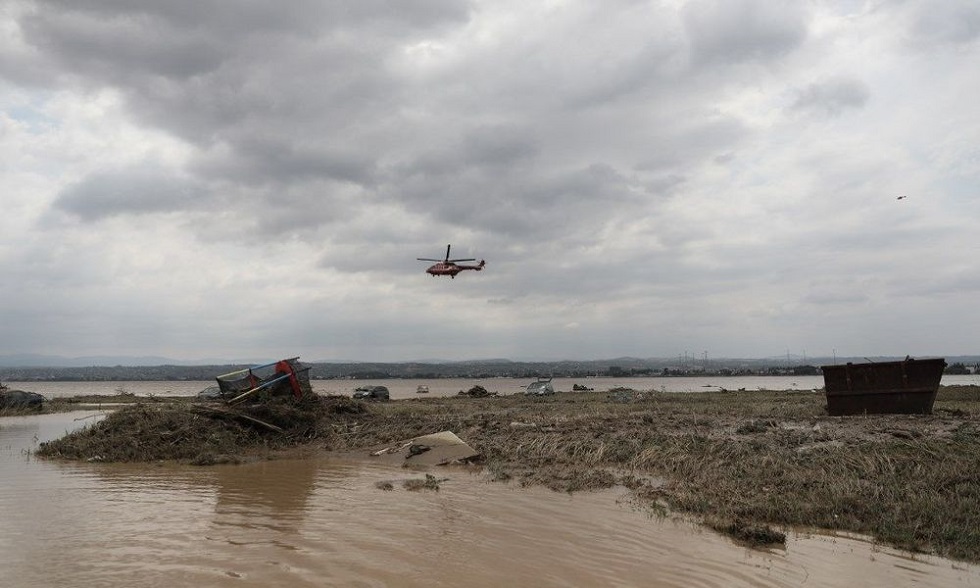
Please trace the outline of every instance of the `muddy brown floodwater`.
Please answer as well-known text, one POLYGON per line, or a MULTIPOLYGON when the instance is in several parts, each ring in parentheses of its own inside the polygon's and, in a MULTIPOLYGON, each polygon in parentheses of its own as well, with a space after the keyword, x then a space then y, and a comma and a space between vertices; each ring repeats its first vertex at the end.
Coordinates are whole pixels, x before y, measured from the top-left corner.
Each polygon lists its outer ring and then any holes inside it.
POLYGON ((760 550, 747 548, 682 518, 660 518, 633 505, 622 489, 568 494, 489 481, 479 470, 437 469, 439 490, 408 491, 402 481, 425 476, 422 472, 326 458, 268 461, 236 466, 203 467, 143 464, 62 463, 35 459, 31 452, 42 442, 99 418, 98 414, 77 412, 0 418, 0 584, 6 587, 279 586, 651 586, 979 586, 980 567, 882 548, 860 538, 791 533, 784 549, 760 550), (389 480, 392 491, 378 488, 389 480))

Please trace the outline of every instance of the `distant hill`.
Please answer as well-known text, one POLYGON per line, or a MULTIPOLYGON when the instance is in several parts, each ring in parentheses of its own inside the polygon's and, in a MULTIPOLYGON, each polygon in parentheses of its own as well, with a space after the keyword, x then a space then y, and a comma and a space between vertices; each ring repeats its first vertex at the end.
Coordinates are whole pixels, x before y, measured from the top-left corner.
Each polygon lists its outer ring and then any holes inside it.
MULTIPOLYGON (((805 364, 799 357, 748 358, 720 358, 707 360, 695 358, 647 358, 624 357, 602 360, 521 361, 505 359, 435 362, 330 362, 302 361, 311 368, 310 374, 313 379, 350 379, 363 380, 393 378, 429 379, 434 378, 468 378, 483 379, 501 377, 534 378, 538 377, 645 376, 798 374, 820 373, 816 367, 837 363, 896 360, 900 357, 853 358, 849 357, 825 358, 819 357, 807 358, 805 364)), ((0 381, 142 381, 207 380, 245 366, 267 363, 271 360, 230 361, 226 360, 200 360, 192 362, 152 356, 135 357, 96 356, 70 358, 58 356, 19 355, 0 357, 0 381)), ((980 363, 979 355, 945 356, 948 364, 961 363, 971 367, 980 363)))
MULTIPOLYGON (((183 360, 159 356, 109 356, 105 355, 72 357, 56 355, 30 354, 0 355, 0 367, 114 367, 197 366, 220 365, 253 365, 273 362, 282 358, 249 358, 245 359, 207 358, 183 360)), ((393 366, 459 365, 466 366, 503 366, 519 364, 546 366, 584 366, 607 367, 615 364, 624 367, 657 367, 706 366, 705 360, 699 357, 643 358, 624 356, 615 358, 580 360, 518 360, 502 358, 473 359, 465 360, 423 359, 400 362, 383 362, 359 360, 318 360, 304 359, 304 363, 330 365, 393 366)), ((713 367, 753 366, 760 365, 826 365, 837 363, 900 360, 904 357, 882 356, 848 357, 802 357, 797 355, 756 358, 709 358, 707 365, 713 367)), ((980 361, 980 355, 946 355, 947 363, 963 363, 972 365, 980 361)), ((923 355, 918 357, 939 357, 936 355, 923 355)))
POLYGON ((217 365, 238 364, 246 365, 265 362, 270 360, 247 360, 239 361, 224 359, 206 358, 198 360, 180 360, 158 356, 92 356, 70 357, 54 355, 28 354, 0 355, 0 367, 100 367, 123 366, 127 367, 172 365, 177 366, 217 365))

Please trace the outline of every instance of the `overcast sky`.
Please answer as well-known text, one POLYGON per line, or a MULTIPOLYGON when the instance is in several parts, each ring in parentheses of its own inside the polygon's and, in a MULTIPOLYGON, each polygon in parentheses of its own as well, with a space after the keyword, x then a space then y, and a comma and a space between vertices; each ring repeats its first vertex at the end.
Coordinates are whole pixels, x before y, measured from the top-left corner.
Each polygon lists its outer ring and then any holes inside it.
POLYGON ((306 361, 511 358, 517 360, 700 356, 715 357, 925 355, 980 353, 980 4, 975 0, 909 1, 631 0, 530 2, 505 0, 241 0, 0 0, 0 354, 159 355, 182 360, 300 356, 306 361), (454 257, 485 258, 487 268, 451 279, 430 277, 418 257, 442 257, 449 242, 454 257))

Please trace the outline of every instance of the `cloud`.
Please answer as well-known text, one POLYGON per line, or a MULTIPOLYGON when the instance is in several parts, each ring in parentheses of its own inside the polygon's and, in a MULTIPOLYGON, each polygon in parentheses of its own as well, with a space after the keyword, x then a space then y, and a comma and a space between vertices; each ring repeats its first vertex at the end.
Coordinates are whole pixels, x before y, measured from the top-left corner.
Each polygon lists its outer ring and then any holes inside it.
POLYGON ((250 137, 236 140, 233 150, 220 148, 213 149, 194 164, 193 171, 208 177, 218 177, 231 181, 268 184, 280 184, 316 180, 324 180, 363 185, 371 185, 377 182, 376 163, 372 157, 355 149, 345 149, 317 144, 303 144, 283 138, 266 138, 250 137))
POLYGON ((92 221, 114 216, 130 214, 139 215, 157 213, 179 212, 188 208, 193 208, 206 194, 205 190, 192 180, 182 179, 171 170, 148 166, 98 172, 66 187, 53 203, 54 208, 73 215, 85 221, 92 221))
POLYGON ((45 47, 48 57, 59 60, 64 66, 81 74, 122 82, 130 76, 154 75, 169 78, 187 78, 207 72, 218 66, 227 55, 223 53, 221 46, 200 27, 180 27, 153 14, 123 9, 118 12, 93 11, 83 3, 78 3, 64 11, 42 10, 35 12, 23 20, 24 37, 33 45, 45 47))
POLYGON ((914 42, 930 45, 965 45, 976 41, 980 36, 980 5, 969 0, 953 0, 937 4, 929 2, 912 2, 908 15, 909 23, 909 35, 914 42))
POLYGON ((695 0, 686 4, 683 10, 684 24, 690 41, 692 57, 695 64, 727 64, 748 61, 767 61, 779 58, 796 48, 804 41, 807 32, 805 14, 800 4, 785 2, 772 3, 760 0, 695 0))
POLYGON ((838 116, 847 109, 859 109, 865 106, 869 99, 870 93, 866 85, 859 80, 848 78, 837 78, 817 83, 813 83, 800 90, 796 99, 791 106, 791 110, 821 114, 829 116, 838 116))
POLYGON ((907 328, 946 333, 952 347, 973 344, 961 318, 972 310, 975 287, 956 252, 969 251, 977 214, 977 94, 980 90, 974 3, 775 3, 752 0, 637 1, 536 3, 439 0, 296 1, 284 7, 256 0, 227 5, 213 1, 11 0, 0 12, 0 179, 6 213, 0 219, 0 261, 10 279, 0 280, 0 322, 18 334, 4 344, 14 350, 90 354, 121 346, 149 355, 278 356, 284 347, 304 356, 385 359, 417 357, 675 355, 681 348, 768 356, 798 339, 841 350, 845 334, 883 354, 899 344, 887 332, 890 305, 903 304, 907 328), (439 257, 449 242, 460 257, 486 258, 488 268, 449 280, 432 279, 415 257, 439 257))

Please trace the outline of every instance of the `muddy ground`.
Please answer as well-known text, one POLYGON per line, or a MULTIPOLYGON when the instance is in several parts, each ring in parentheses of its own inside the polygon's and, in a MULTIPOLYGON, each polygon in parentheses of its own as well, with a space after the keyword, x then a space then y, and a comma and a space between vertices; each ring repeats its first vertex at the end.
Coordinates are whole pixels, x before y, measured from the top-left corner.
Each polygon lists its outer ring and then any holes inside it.
POLYGON ((792 391, 715 392, 682 394, 646 391, 568 392, 545 397, 425 398, 379 403, 357 401, 340 397, 310 398, 298 404, 287 398, 271 398, 232 410, 220 404, 199 405, 191 399, 73 399, 50 404, 44 410, 58 410, 94 401, 130 403, 95 425, 43 446, 38 453, 43 457, 96 461, 144 461, 173 460, 206 465, 305 453, 345 452, 449 429, 482 454, 482 465, 492 479, 571 492, 622 485, 631 489, 637 504, 658 514, 683 513, 727 534, 752 542, 780 542, 783 531, 813 527, 864 533, 892 546, 980 562, 980 387, 942 387, 932 415, 827 416, 823 393, 792 391))

